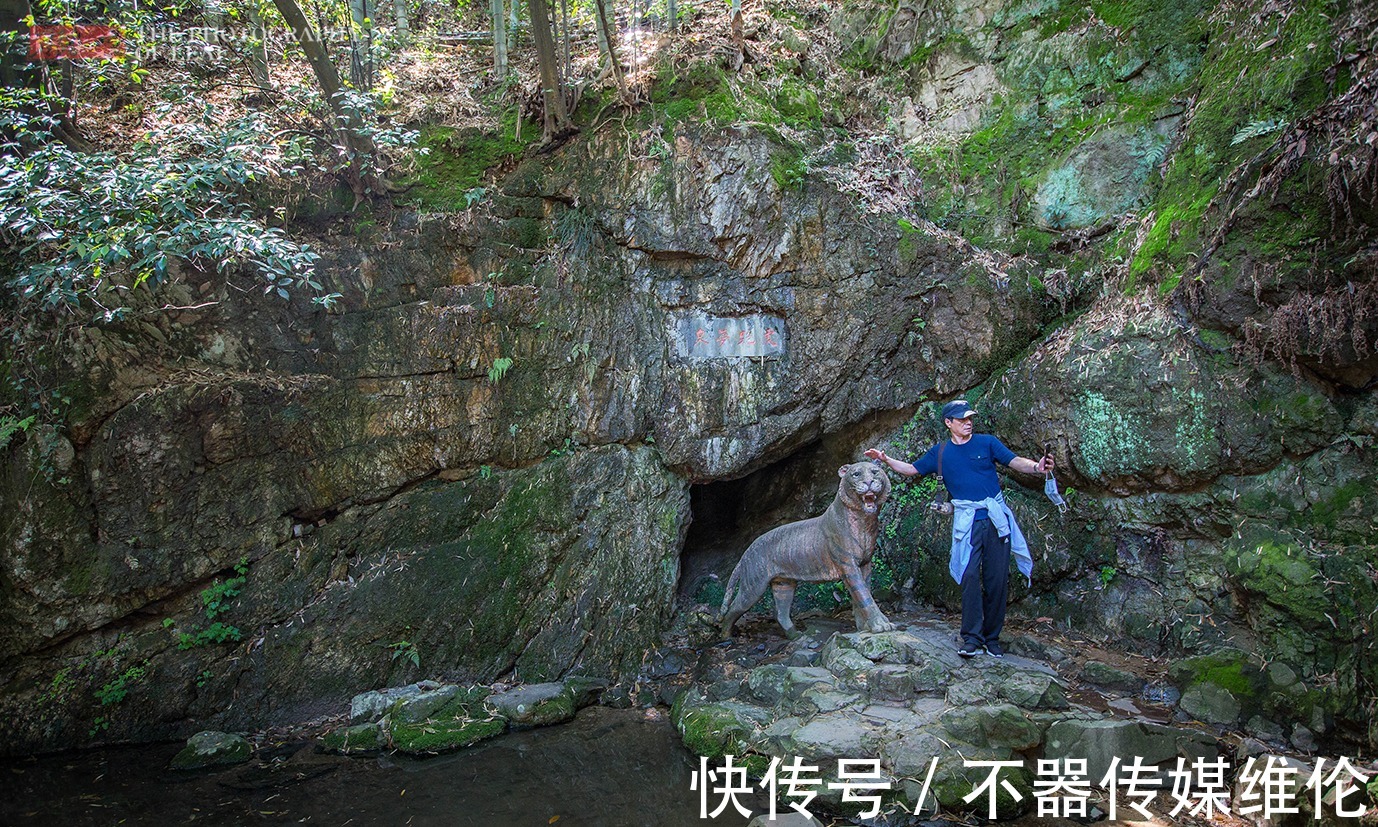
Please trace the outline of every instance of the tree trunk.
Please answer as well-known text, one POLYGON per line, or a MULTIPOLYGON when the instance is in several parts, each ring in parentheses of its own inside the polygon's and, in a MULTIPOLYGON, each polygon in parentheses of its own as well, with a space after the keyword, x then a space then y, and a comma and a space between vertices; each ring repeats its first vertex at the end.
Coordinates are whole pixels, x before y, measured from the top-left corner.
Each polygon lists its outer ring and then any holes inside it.
POLYGON ((669 19, 669 29, 672 35, 677 33, 677 4, 676 0, 667 0, 667 12, 669 19))
POLYGON ((410 26, 408 0, 394 0, 395 31, 398 42, 405 45, 410 43, 410 26))
POLYGON ((618 60, 615 49, 611 26, 609 24, 606 7, 606 0, 595 0, 595 20, 600 44, 609 61, 609 66, 618 88, 621 99, 625 102, 629 102, 628 90, 626 85, 624 72, 618 60))
POLYGON ((494 67, 497 79, 500 84, 507 78, 508 68, 507 39, 503 0, 491 0, 490 5, 493 33, 494 55, 494 67))
POLYGON ((254 83, 261 88, 266 90, 271 88, 271 84, 266 46, 267 35, 266 26, 256 4, 251 2, 247 6, 247 18, 251 27, 251 33, 249 63, 251 77, 254 83))
POLYGON ((361 132, 363 125, 357 114, 344 105, 342 84, 339 74, 316 31, 306 19, 296 0, 273 0, 274 4, 295 36, 304 51, 335 118, 335 126, 342 137, 349 153, 351 166, 358 181, 376 192, 383 191, 382 184, 372 175, 363 172, 359 156, 372 155, 376 149, 371 138, 361 132))
POLYGON ((561 0, 561 17, 560 32, 562 47, 562 69, 561 78, 566 87, 573 79, 570 40, 569 0, 561 0))
POLYGON ((737 51, 734 61, 733 71, 739 71, 743 65, 745 56, 744 35, 741 0, 731 0, 731 29, 733 41, 737 51))
POLYGON ((559 75, 559 61, 552 30, 547 0, 528 0, 528 8, 531 20, 532 35, 537 49, 543 106, 543 142, 547 143, 573 130, 573 125, 566 107, 564 91, 559 75))
POLYGON ((368 0, 348 0, 351 18, 350 38, 351 46, 351 79, 356 89, 370 90, 373 84, 372 47, 372 22, 368 0))

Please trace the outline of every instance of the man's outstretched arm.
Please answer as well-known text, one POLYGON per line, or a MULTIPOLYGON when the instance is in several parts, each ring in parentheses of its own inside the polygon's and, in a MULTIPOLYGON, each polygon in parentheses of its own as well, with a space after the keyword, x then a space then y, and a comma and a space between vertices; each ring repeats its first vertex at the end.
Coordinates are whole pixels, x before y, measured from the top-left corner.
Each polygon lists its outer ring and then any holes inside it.
POLYGON ((1024 457, 1016 456, 1008 464, 1011 469, 1026 474, 1044 474, 1054 468, 1055 462, 1051 454, 1049 454, 1036 461, 1024 457))
POLYGON ((908 476, 914 476, 919 472, 912 464, 887 456, 884 451, 876 448, 871 448, 864 452, 864 455, 870 459, 882 462, 890 468, 898 473, 908 476))

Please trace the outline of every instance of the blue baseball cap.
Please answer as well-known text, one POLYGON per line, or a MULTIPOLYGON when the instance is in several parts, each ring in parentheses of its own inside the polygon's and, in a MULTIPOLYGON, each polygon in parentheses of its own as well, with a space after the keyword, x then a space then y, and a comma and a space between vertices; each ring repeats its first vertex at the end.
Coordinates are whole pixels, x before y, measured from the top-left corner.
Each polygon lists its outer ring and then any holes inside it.
POLYGON ((951 402, 943 406, 942 413, 943 420, 952 419, 964 419, 976 415, 976 411, 970 407, 966 400, 959 399, 951 402))

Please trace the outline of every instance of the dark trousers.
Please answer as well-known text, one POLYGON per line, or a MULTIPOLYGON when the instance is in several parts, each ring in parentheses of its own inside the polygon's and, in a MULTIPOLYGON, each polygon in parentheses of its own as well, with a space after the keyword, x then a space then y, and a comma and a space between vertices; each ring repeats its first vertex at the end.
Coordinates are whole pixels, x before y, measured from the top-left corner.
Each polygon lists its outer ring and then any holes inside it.
POLYGON ((978 647, 986 643, 998 641, 1005 621, 1008 586, 1008 572, 1011 554, 1009 537, 1001 538, 989 518, 975 522, 972 528, 972 551, 961 582, 962 596, 962 620, 961 633, 965 643, 978 647))

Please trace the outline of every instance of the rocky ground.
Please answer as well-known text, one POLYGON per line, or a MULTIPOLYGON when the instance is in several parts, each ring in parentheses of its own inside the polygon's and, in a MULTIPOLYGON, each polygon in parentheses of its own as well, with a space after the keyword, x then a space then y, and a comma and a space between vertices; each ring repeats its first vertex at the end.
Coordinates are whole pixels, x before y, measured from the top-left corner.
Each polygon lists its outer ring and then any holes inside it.
MULTIPOLYGON (((674 706, 674 719, 689 749, 715 759, 730 754, 758 771, 774 756, 787 763, 796 756, 821 768, 826 779, 838 759, 877 759, 894 791, 887 805, 892 813, 985 811, 987 797, 966 800, 987 776, 988 769, 966 767, 964 761, 1025 761, 1008 775, 1013 792, 1000 792, 997 803, 1000 819, 1033 812, 1036 759, 1085 759, 1085 776, 1093 785, 1105 776, 1115 758, 1159 766, 1160 798, 1166 799, 1177 760, 1224 759, 1234 772, 1252 757, 1279 756, 1306 778, 1318 754, 1314 732, 1298 723, 1288 740, 1282 725, 1255 713, 1241 724, 1250 700, 1221 685, 1230 683, 1192 659, 1168 663, 1101 647, 1038 622, 1006 631, 1006 656, 963 659, 956 651, 957 618, 933 611, 891 614, 898 631, 880 634, 858 633, 847 623, 824 617, 802 619, 806 634, 795 642, 784 639, 771 620, 757 618, 732 642, 698 650, 695 661, 670 681, 684 686, 674 706), (925 795, 924 781, 935 757, 938 761, 925 795)), ((1282 696, 1304 692, 1294 673, 1264 671, 1269 693, 1282 696)), ((850 808, 834 794, 828 805, 844 813, 850 808)))
MULTIPOLYGON (((960 657, 954 635, 958 618, 911 605, 889 613, 898 630, 879 634, 855 632, 847 618, 806 611, 796 619, 805 635, 791 642, 765 614, 748 614, 733 641, 719 641, 705 607, 684 614, 673 642, 648 660, 638 680, 609 687, 603 682, 570 677, 560 683, 460 687, 430 681, 361 694, 319 737, 321 749, 348 754, 390 751, 423 756, 461 749, 510 731, 567 722, 589 703, 617 707, 672 704, 672 718, 687 748, 721 766, 729 755, 760 779, 773 757, 787 763, 796 757, 818 768, 819 798, 812 811, 864 824, 910 824, 922 818, 986 815, 988 795, 972 796, 990 772, 967 761, 1023 761, 1023 766, 1001 771, 1009 785, 995 797, 1000 820, 1034 814, 1042 774, 1038 760, 1085 760, 1085 770, 1076 772, 1094 787, 1112 767, 1138 759, 1160 768, 1149 776, 1157 797, 1150 806, 1164 817, 1174 804, 1172 770, 1199 760, 1227 762, 1226 783, 1250 759, 1283 761, 1295 771, 1297 793, 1320 759, 1346 755, 1362 772, 1378 771, 1378 762, 1357 755, 1332 734, 1322 748, 1315 741, 1326 733, 1324 720, 1289 724, 1285 716, 1265 717, 1261 710, 1286 708, 1282 700, 1309 691, 1290 670, 1264 667, 1256 676, 1225 652, 1171 663, 1105 647, 1044 620, 1012 622, 1005 635, 1006 656, 960 657), (862 808, 825 785, 838 779, 839 759, 879 760, 887 816, 856 821, 862 808), (1264 682, 1271 701, 1264 705, 1229 679, 1233 674, 1264 682)), ((1088 821, 1104 818, 1110 806, 1104 790, 1093 789, 1085 809, 1088 821)), ((219 754, 199 756, 201 766, 225 762, 219 754)), ((1180 812, 1166 820, 1181 824, 1190 817, 1180 812)), ((247 757, 236 743, 232 762, 247 757)), ((1309 802, 1297 817, 1310 820, 1309 802)))

